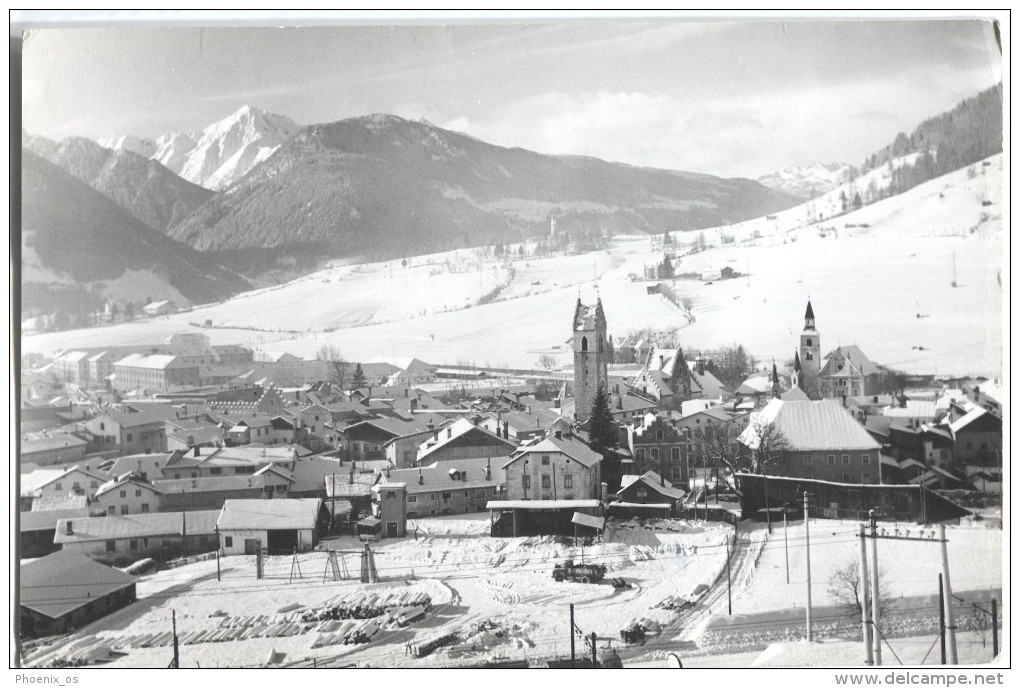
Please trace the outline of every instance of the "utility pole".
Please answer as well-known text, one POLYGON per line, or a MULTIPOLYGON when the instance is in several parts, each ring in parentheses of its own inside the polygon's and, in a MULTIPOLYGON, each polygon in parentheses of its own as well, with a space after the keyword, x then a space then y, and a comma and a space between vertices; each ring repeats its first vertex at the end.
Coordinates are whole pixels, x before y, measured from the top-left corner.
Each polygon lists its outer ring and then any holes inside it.
POLYGON ((572 602, 569 606, 570 620, 570 649, 571 667, 575 667, 575 629, 576 629, 574 621, 574 605, 572 602))
POLYGON ((803 495, 804 520, 805 524, 805 545, 807 580, 806 626, 806 637, 809 642, 813 640, 812 626, 811 575, 810 552, 809 504, 809 493, 805 491, 803 495))
POLYGON ((728 614, 732 615, 731 583, 730 560, 730 555, 729 542, 727 539, 726 544, 726 555, 727 577, 727 587, 728 609, 728 614))
POLYGON ((172 620, 173 642, 173 660, 170 668, 179 668, 179 653, 178 638, 176 630, 175 610, 172 610, 172 620))
POLYGON ((866 665, 872 666, 874 662, 872 651, 872 643, 869 621, 868 606, 869 592, 865 526, 862 522, 859 529, 860 547, 860 572, 859 577, 861 593, 862 635, 865 649, 866 665))
POLYGON ((945 600, 942 574, 939 574, 939 617, 940 621, 939 628, 940 632, 941 660, 942 665, 946 665, 947 654, 946 642, 945 605, 945 600))
POLYGON ((993 659, 999 656, 998 639, 998 633, 997 629, 998 623, 998 607, 996 598, 992 598, 991 602, 992 616, 992 630, 993 652, 993 659))
POLYGON ((336 484, 335 479, 335 472, 333 472, 331 478, 331 488, 330 492, 331 496, 331 514, 329 531, 331 534, 334 530, 336 514, 335 513, 335 488, 336 484))
POLYGON ((948 659, 950 664, 958 664, 956 633, 952 604, 953 599, 948 559, 948 550, 944 524, 939 524, 939 537, 941 541, 942 555, 942 563, 945 593, 945 615, 948 634, 948 659))
POLYGON ((882 658, 880 628, 879 585, 878 574, 879 568, 877 548, 877 526, 875 510, 871 509, 869 513, 871 532, 872 564, 871 577, 872 629, 875 665, 882 665, 882 658))
POLYGON ((784 546, 786 570, 786 583, 789 584, 790 582, 789 556, 788 545, 787 518, 786 510, 785 507, 783 516, 784 520, 784 546))
POLYGON ((598 668, 596 651, 597 645, 597 637, 596 632, 593 631, 591 634, 591 646, 592 660, 593 668, 598 668))

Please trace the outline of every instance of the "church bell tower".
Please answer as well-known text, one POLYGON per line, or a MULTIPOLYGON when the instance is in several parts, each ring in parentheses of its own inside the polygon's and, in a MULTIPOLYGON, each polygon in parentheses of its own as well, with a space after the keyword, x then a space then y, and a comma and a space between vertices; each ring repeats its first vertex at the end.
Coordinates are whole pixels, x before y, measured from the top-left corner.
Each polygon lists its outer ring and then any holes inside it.
POLYGON ((605 317, 600 297, 594 307, 582 305, 579 297, 576 305, 573 321, 574 378, 575 420, 582 423, 590 417, 595 396, 600 386, 604 388, 608 385, 608 352, 605 317))
POLYGON ((817 378, 821 368, 821 354, 820 337, 815 325, 815 316, 809 299, 806 310, 804 329, 800 336, 800 343, 799 354, 801 370, 799 377, 802 389, 813 398, 817 396, 817 378))

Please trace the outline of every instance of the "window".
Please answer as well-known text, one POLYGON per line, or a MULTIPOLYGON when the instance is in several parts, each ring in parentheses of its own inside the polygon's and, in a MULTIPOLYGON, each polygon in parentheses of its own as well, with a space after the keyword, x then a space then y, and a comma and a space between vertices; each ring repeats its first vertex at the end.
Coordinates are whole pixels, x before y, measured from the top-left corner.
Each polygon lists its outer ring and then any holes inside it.
POLYGON ((116 513, 116 507, 112 505, 108 507, 108 514, 111 515, 115 515, 116 513))
POLYGON ((680 454, 680 447, 671 447, 671 459, 674 461, 679 461, 681 457, 680 454))
POLYGON ((75 491, 79 491, 81 488, 80 483, 77 481, 76 480, 73 484, 73 488, 75 491))
POLYGON ((653 460, 658 460, 659 456, 659 451, 657 447, 653 447, 650 451, 652 461, 653 460))
POLYGON ((129 513, 129 506, 125 504, 126 505, 121 505, 121 515, 128 515, 129 513))
POLYGON ((125 441, 130 442, 133 440, 133 436, 132 433, 126 433, 125 437, 125 441))
POLYGON ((663 438, 663 432, 660 428, 660 430, 657 430, 656 436, 657 440, 662 440, 663 438))
POLYGON ((287 485, 281 484, 276 486, 276 492, 285 492, 287 489, 287 485))
POLYGON ((808 466, 812 465, 812 457, 809 455, 805 455, 803 458, 803 465, 808 466))
POLYGON ((551 488, 551 479, 549 475, 543 474, 541 477, 541 486, 543 489, 547 489, 551 488))
POLYGON ((862 463, 866 465, 870 463, 870 455, 865 453, 861 455, 861 459, 862 463))
POLYGON ((647 489, 644 487, 638 487, 636 490, 636 496, 639 498, 643 498, 647 497, 647 489))
POLYGON ((408 511, 407 516, 408 519, 412 519, 417 518, 417 513, 415 512, 409 512, 408 511))
POLYGON ((135 491, 135 495, 136 497, 140 497, 142 496, 142 492, 141 489, 136 489, 135 491))
POLYGON ((645 448, 641 447, 638 447, 636 451, 637 451, 637 458, 640 460, 644 460, 646 457, 646 453, 645 448))
POLYGON ((174 479, 180 479, 180 473, 175 473, 174 475, 174 479))
POLYGON ((835 456, 834 454, 831 454, 827 455, 827 460, 829 465, 834 465, 835 463, 835 456))
POLYGON ((849 454, 843 454, 842 457, 842 462, 845 466, 850 464, 850 458, 849 454))
POLYGON ((450 500, 452 496, 451 492, 444 492, 441 494, 443 501, 448 501, 450 500))
POLYGON ((232 548, 233 546, 233 541, 232 536, 225 536, 224 540, 224 544, 226 548, 232 548))
POLYGON ((416 503, 418 498, 414 495, 408 495, 406 499, 407 503, 416 503))
POLYGON ((220 475, 222 470, 220 467, 212 467, 210 470, 210 474, 213 475, 220 475))
POLYGON ((126 490, 120 490, 120 492, 119 493, 121 498, 126 498, 126 490))
POLYGON ((148 513, 150 509, 150 507, 149 503, 143 503, 141 506, 141 512, 144 513, 148 513))
POLYGON ((116 552, 116 542, 112 540, 108 540, 105 544, 105 548, 107 552, 116 552))
POLYGON ((865 482, 870 482, 870 473, 866 471, 862 473, 862 481, 865 482))
POLYGON ((431 516, 435 516, 436 514, 436 510, 434 509, 430 509, 430 514, 431 516))
MULTIPOLYGON (((435 493, 432 493, 428 496, 430 497, 430 501, 435 501, 436 499, 436 497, 435 493)), ((433 510, 433 514, 434 516, 434 512, 433 510)))
POLYGON ((138 548, 138 543, 137 539, 133 539, 129 541, 129 549, 132 550, 137 550, 138 548))
POLYGON ((465 498, 469 497, 469 492, 468 490, 464 490, 464 496, 465 498))
POLYGON ((850 482, 851 478, 851 474, 848 472, 844 472, 843 475, 843 482, 850 482))
POLYGON ((542 455, 541 460, 541 465, 546 466, 550 465, 550 457, 547 455, 542 455))
POLYGON ((563 475, 563 479, 564 489, 571 489, 573 486, 573 478, 572 474, 568 473, 563 475))
POLYGON ((62 483, 58 481, 54 485, 54 489, 59 491, 63 489, 62 487, 62 483))

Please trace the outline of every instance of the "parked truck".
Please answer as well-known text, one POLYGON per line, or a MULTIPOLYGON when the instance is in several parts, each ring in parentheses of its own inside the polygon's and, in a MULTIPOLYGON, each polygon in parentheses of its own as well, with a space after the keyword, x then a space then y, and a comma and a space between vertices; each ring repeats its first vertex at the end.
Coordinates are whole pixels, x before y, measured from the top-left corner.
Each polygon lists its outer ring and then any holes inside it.
POLYGON ((552 575, 555 581, 560 582, 565 581, 570 581, 582 583, 596 583, 601 581, 605 576, 607 570, 605 565, 599 564, 576 564, 571 560, 567 560, 561 564, 557 564, 554 568, 552 575))

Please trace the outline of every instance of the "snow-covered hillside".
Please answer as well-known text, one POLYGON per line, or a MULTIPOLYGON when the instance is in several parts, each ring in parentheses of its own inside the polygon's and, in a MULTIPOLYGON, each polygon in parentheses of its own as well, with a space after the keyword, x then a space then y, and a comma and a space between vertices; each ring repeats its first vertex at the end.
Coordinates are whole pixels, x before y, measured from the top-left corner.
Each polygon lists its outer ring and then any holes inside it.
MULTIPOLYGON (((349 359, 364 360, 380 355, 413 356, 435 363, 473 362, 482 365, 535 367, 541 354, 552 354, 560 365, 569 365, 570 320, 576 298, 593 301, 598 288, 612 333, 617 339, 634 329, 648 327, 664 330, 680 327, 683 348, 708 349, 740 342, 756 356, 784 361, 793 357, 808 296, 813 302, 824 350, 856 342, 873 361, 910 372, 999 375, 1001 370, 1002 158, 998 156, 839 217, 839 189, 776 215, 701 232, 673 233, 685 253, 701 233, 709 249, 674 260, 678 273, 717 272, 727 266, 745 275, 730 280, 676 280, 673 290, 693 304, 694 323, 661 296, 646 294, 649 283, 630 280, 663 256, 652 237, 618 236, 606 252, 512 260, 513 280, 498 293, 510 273, 500 260, 479 257, 474 249, 414 258, 406 269, 398 261, 332 268, 281 286, 240 295, 227 302, 158 320, 105 328, 24 337, 24 349, 48 354, 59 348, 156 341, 178 331, 201 330, 218 343, 234 342, 269 350, 312 356, 324 344, 336 344, 349 359), (214 328, 198 327, 210 318, 214 328)), ((887 174, 884 167, 869 174, 887 174)))

